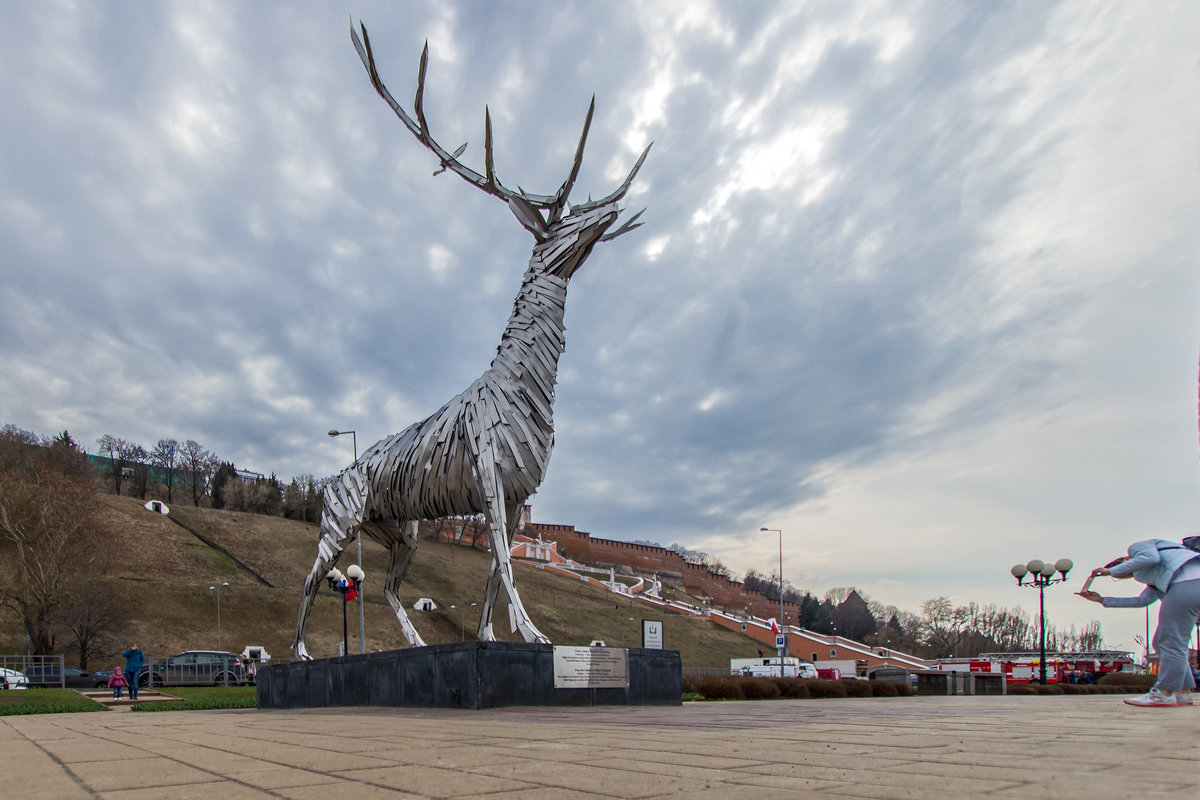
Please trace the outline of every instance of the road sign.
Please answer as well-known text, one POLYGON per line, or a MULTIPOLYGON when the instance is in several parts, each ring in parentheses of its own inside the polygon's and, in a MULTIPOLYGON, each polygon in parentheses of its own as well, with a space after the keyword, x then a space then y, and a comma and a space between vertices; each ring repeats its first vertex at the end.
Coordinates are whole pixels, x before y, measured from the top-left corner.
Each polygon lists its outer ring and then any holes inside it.
POLYGON ((776 637, 776 649, 783 649, 786 645, 786 634, 778 634, 776 637))

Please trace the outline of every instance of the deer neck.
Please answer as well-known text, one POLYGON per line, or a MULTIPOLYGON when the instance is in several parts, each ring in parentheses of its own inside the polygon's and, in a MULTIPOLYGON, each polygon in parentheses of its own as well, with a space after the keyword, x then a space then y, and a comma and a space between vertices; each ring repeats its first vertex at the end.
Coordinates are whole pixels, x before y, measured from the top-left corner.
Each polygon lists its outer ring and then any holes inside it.
POLYGON ((514 303, 514 307, 490 370, 501 381, 527 393, 536 408, 548 417, 553 400, 558 362, 565 348, 564 319, 567 281, 536 269, 532 263, 514 303))

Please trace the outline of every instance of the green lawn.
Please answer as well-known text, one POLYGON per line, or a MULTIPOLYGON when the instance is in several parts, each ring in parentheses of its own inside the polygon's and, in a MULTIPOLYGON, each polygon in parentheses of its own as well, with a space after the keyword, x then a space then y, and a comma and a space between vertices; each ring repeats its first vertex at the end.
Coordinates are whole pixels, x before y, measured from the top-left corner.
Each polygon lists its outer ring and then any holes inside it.
POLYGON ((37 688, 25 690, 11 690, 0 692, 0 715, 101 711, 106 710, 104 706, 68 689, 47 689, 37 688))
POLYGON ((256 707, 256 691, 254 686, 224 687, 196 686, 198 687, 165 687, 162 692, 182 698, 178 701, 161 701, 136 705, 131 707, 130 711, 147 712, 188 710, 206 710, 256 707))
POLYGON ((194 687, 165 687, 162 691, 167 694, 179 697, 185 700, 204 700, 218 698, 234 698, 255 697, 256 690, 254 686, 237 686, 233 687, 211 686, 196 686, 194 687))
MULTIPOLYGON (((0 691, 0 715, 59 713, 70 712, 104 711, 106 707, 69 689, 39 689, 0 691)), ((181 698, 179 701, 162 701, 131 707, 139 711, 162 710, 188 710, 256 707, 255 686, 234 687, 166 687, 163 692, 181 698)))

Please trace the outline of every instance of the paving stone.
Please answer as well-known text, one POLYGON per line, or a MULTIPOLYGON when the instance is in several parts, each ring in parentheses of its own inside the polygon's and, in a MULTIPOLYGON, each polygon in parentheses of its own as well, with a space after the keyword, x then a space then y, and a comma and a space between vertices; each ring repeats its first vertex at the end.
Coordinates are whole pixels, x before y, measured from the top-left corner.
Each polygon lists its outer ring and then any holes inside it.
POLYGON ((510 777, 489 775, 484 767, 479 771, 465 771, 406 765, 383 768, 363 769, 339 773, 339 777, 381 787, 391 787, 427 797, 470 797, 497 792, 534 788, 534 784, 510 777))
POLYGON ((173 800, 232 800, 274 800, 277 796, 271 793, 248 787, 232 781, 216 781, 210 782, 172 786, 167 795, 161 787, 105 792, 102 796, 104 800, 162 800, 165 796, 173 800))
POLYGON ((931 799, 983 795, 1031 800, 1085 797, 1091 800, 1143 796, 1200 797, 1200 749, 1195 736, 1200 716, 1190 710, 1137 709, 1123 705, 1119 697, 902 698, 876 703, 861 699, 703 703, 671 708, 592 708, 460 710, 362 709, 65 714, 0 718, 0 786, 22 785, 21 800, 54 799, 229 798, 345 796, 394 800, 489 797, 501 800, 571 800, 615 798, 713 800, 769 800, 782 797, 931 799))
POLYGON ((163 796, 174 793, 173 788, 184 785, 213 782, 216 778, 209 773, 163 758, 151 756, 145 758, 104 761, 91 760, 68 765, 70 769, 78 779, 94 791, 101 792, 124 789, 157 788, 163 796))

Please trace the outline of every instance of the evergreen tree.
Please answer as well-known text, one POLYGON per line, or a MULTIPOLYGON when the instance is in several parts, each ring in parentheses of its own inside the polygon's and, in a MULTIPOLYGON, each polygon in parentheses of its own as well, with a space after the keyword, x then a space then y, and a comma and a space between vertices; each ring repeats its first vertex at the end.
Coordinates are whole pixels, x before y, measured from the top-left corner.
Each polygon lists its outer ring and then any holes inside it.
POLYGON ((216 509, 226 508, 229 500, 227 489, 231 481, 238 481, 236 466, 230 462, 221 462, 213 474, 209 489, 212 507, 216 509))

